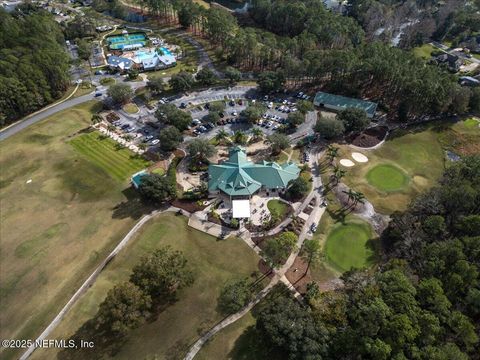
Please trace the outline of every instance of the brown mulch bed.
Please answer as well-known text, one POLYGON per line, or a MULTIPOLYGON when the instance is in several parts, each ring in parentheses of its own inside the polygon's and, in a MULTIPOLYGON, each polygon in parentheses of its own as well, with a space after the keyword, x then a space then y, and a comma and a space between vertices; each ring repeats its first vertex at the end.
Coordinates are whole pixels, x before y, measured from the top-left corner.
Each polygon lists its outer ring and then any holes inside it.
POLYGON ((354 136, 350 141, 353 145, 360 147, 367 148, 372 147, 376 145, 382 141, 385 137, 387 133, 387 128, 378 126, 379 127, 370 128, 359 134, 354 136))
POLYGON ((306 273, 307 266, 307 262, 297 255, 293 264, 287 271, 285 275, 299 293, 304 294, 306 291, 307 284, 312 281, 309 269, 306 273))
POLYGON ((198 205, 196 201, 177 199, 172 202, 172 206, 180 208, 191 213, 202 210, 206 207, 202 205, 203 206, 198 205))

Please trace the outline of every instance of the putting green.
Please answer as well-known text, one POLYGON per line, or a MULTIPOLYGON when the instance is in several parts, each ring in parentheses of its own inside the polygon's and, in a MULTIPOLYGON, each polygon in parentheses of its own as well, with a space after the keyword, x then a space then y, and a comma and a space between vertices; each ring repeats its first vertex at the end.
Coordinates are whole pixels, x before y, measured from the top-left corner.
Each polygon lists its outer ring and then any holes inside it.
POLYGON ((334 268, 342 272, 349 271, 352 267, 359 268, 371 265, 375 260, 375 253, 369 241, 372 237, 372 232, 370 226, 366 223, 351 223, 342 224, 334 228, 328 235, 325 245, 325 252, 327 260, 334 268))
POLYGON ((380 190, 385 191, 396 191, 404 189, 408 185, 409 181, 409 177, 402 170, 397 167, 393 165, 385 164, 381 164, 376 166, 369 170, 366 176, 368 183, 373 186, 380 190))

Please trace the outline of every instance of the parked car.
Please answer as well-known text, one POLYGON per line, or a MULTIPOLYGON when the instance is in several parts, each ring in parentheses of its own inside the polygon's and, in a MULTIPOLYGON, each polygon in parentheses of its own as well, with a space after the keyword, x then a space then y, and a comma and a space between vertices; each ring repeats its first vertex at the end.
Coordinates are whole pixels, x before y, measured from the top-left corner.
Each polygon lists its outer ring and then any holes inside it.
POLYGON ((184 109, 188 106, 186 104, 182 102, 179 107, 182 109, 184 109))
POLYGON ((238 115, 237 111, 233 111, 232 114, 233 116, 237 116, 238 115))
POLYGON ((155 139, 151 142, 152 145, 156 145, 161 141, 159 139, 155 139))
POLYGON ((312 223, 310 229, 312 233, 316 232, 317 228, 316 224, 312 223))
POLYGON ((97 97, 98 97, 102 96, 102 93, 100 92, 96 92, 94 96, 97 97))

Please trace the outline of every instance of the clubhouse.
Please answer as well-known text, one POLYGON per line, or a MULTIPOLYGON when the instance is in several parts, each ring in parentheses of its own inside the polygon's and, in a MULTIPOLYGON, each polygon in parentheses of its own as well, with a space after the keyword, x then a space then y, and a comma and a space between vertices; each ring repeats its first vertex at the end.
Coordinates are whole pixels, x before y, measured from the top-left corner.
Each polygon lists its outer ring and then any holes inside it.
POLYGON ((246 218, 250 217, 250 210, 249 201, 251 196, 259 192, 264 192, 268 195, 277 195, 286 189, 290 181, 298 178, 301 169, 294 163, 288 163, 280 165, 275 162, 266 162, 256 164, 248 160, 245 151, 239 147, 234 147, 229 150, 229 158, 223 162, 215 165, 210 165, 208 169, 208 188, 210 195, 227 195, 232 204, 233 214, 233 218, 246 218))

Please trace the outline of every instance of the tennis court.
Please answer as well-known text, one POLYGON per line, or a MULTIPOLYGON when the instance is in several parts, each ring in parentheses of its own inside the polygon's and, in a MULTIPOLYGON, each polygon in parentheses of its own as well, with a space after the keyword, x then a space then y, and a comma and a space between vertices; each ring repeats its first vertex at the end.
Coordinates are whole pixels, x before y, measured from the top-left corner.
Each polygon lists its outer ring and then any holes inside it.
POLYGON ((106 38, 108 45, 111 50, 128 50, 136 48, 144 47, 146 43, 146 35, 143 33, 133 33, 131 34, 113 35, 106 38))

